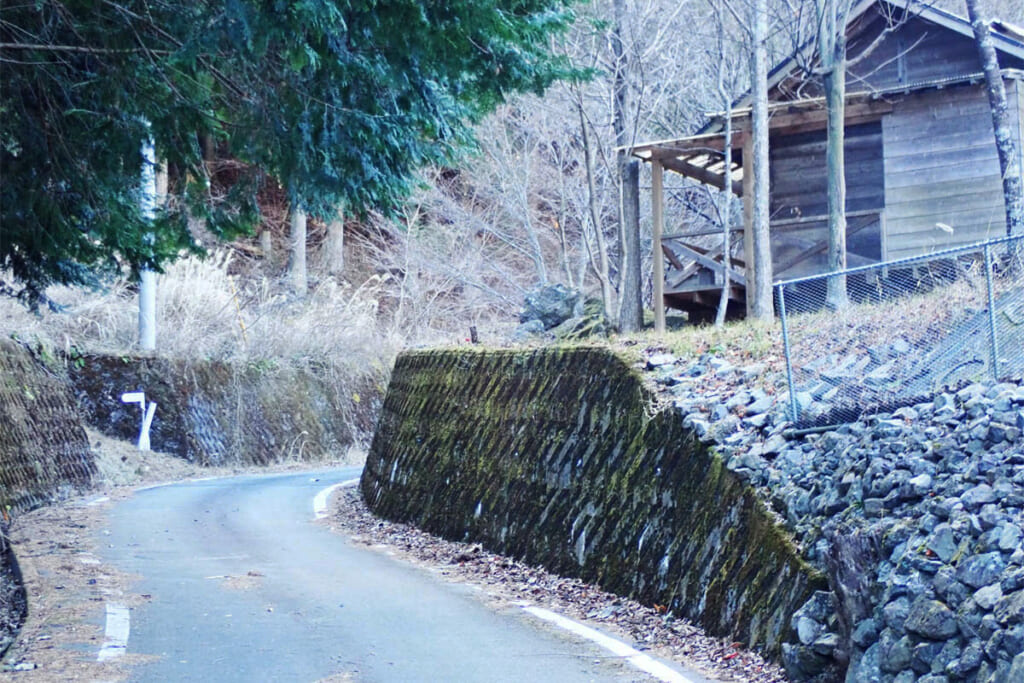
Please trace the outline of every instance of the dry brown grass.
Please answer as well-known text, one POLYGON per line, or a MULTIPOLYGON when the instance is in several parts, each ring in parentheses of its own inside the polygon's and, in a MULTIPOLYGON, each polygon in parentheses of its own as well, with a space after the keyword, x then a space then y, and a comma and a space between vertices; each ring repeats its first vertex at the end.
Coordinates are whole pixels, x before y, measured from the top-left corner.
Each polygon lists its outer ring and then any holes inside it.
MULTIPOLYGON (((826 309, 805 313, 790 313, 787 321, 794 364, 798 367, 816 359, 862 352, 873 347, 885 347, 899 338, 909 343, 917 355, 940 347, 959 326, 988 305, 984 274, 975 268, 962 271, 959 276, 928 291, 869 302, 854 303, 839 310, 826 309)), ((784 350, 781 321, 777 318, 771 321, 737 321, 718 328, 710 325, 690 326, 658 335, 649 330, 638 334, 621 336, 615 344, 639 359, 640 351, 654 349, 665 350, 683 358, 709 353, 729 359, 733 363, 762 363, 768 372, 784 370, 784 350)), ((1017 286, 1014 278, 996 278, 994 295, 998 297, 1017 286)))
POLYGON ((704 353, 729 356, 737 360, 752 363, 771 359, 781 354, 781 327, 777 319, 770 321, 746 320, 727 323, 720 328, 709 325, 695 325, 669 331, 660 335, 650 330, 635 334, 621 335, 616 341, 627 350, 632 349, 661 348, 680 357, 698 356, 704 353))
MULTIPOLYGON (((344 377, 385 374, 404 339, 378 320, 377 300, 382 296, 383 281, 374 275, 357 287, 328 278, 319 281, 303 299, 291 295, 279 281, 259 276, 234 276, 232 258, 229 251, 217 251, 205 258, 189 257, 174 263, 158 278, 157 293, 158 326, 158 354, 173 357, 250 361, 272 360, 277 363, 331 365, 344 377)), ((101 292, 56 287, 48 294, 64 306, 63 312, 34 315, 12 300, 0 298, 0 331, 32 345, 69 352, 73 349, 122 354, 137 349, 137 296, 127 281, 117 281, 101 292)))
POLYGON ((974 311, 986 306, 984 280, 969 274, 968 275, 924 293, 870 303, 855 304, 839 310, 822 310, 817 312, 792 315, 789 320, 789 329, 793 343, 813 346, 818 355, 825 355, 833 344, 854 341, 861 346, 873 346, 888 343, 899 337, 918 347, 937 340, 974 311))

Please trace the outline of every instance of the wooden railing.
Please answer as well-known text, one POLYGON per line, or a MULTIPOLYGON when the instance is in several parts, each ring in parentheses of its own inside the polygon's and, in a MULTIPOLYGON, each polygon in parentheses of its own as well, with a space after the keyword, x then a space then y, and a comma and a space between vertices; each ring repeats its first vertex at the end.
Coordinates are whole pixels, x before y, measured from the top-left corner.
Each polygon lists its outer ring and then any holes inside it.
MULTIPOLYGON (((719 228, 665 234, 660 237, 660 249, 667 266, 663 274, 664 295, 668 296, 709 291, 721 288, 727 271, 731 282, 739 288, 746 286, 746 262, 732 255, 726 263, 721 242, 711 247, 697 244, 695 238, 721 235, 719 228)), ((773 271, 776 280, 793 274, 794 270, 807 265, 807 261, 826 252, 828 247, 827 216, 817 215, 774 220, 770 228, 774 266, 773 271), (810 238, 796 234, 811 229, 815 234, 810 238), (820 231, 812 228, 816 224, 823 226, 820 231)), ((884 255, 882 211, 872 210, 851 211, 847 213, 847 240, 873 228, 878 229, 880 254, 884 255)), ((874 263, 876 259, 847 251, 847 263, 849 267, 874 263)), ((730 230, 732 235, 742 234, 742 228, 735 227, 730 230)), ((742 290, 735 298, 742 299, 742 290)))

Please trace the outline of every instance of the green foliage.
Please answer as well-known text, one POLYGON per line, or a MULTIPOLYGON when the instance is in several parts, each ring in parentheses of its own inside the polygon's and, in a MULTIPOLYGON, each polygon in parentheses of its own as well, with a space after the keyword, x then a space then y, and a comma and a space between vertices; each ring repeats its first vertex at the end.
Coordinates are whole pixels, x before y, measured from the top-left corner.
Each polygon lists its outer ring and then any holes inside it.
POLYGON ((393 209, 408 190, 412 173, 423 164, 448 161, 456 149, 470 140, 468 125, 515 91, 540 92, 555 79, 570 74, 550 50, 550 37, 568 25, 568 0, 460 0, 438 3, 427 0, 206 0, 194 2, 179 0, 41 0, 0 8, 0 53, 4 82, 0 97, 0 261, 20 287, 0 282, 0 288, 38 306, 51 283, 91 284, 106 272, 157 267, 196 246, 188 229, 188 217, 201 218, 216 235, 232 236, 257 220, 256 192, 269 176, 286 189, 290 201, 314 215, 327 216, 341 202, 356 211, 393 209), (173 201, 153 222, 140 214, 138 192, 141 146, 150 134, 171 170, 173 201), (219 153, 245 163, 228 178, 209 178, 202 154, 202 140, 212 140, 219 153))

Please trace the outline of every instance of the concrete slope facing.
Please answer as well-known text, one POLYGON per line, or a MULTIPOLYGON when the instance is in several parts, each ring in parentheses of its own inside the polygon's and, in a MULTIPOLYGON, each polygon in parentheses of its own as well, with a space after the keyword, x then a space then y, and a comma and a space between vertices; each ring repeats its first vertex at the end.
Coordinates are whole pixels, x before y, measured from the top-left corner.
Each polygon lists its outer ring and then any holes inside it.
POLYGON ((6 340, 0 340, 0 509, 18 511, 30 509, 49 502, 66 489, 88 486, 96 470, 86 434, 78 414, 72 391, 62 367, 47 367, 21 346, 6 340))
POLYGON ((700 624, 709 631, 777 656, 788 637, 790 616, 825 580, 801 560, 792 542, 749 488, 688 430, 676 410, 658 408, 636 373, 619 357, 605 348, 485 351, 429 351, 405 353, 397 361, 361 483, 369 507, 386 518, 411 523, 450 539, 478 541, 492 549, 666 608, 700 624))

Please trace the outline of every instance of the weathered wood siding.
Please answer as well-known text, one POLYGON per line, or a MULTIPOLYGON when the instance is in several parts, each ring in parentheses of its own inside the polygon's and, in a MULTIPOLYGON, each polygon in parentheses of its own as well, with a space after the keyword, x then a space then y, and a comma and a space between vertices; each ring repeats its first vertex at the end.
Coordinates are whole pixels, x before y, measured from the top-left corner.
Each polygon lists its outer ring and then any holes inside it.
MULTIPOLYGON (((987 99, 982 85, 919 92, 895 102, 893 112, 882 121, 885 176, 885 258, 894 259, 964 244, 1002 235, 1005 229, 1001 178, 987 99), (937 228, 938 223, 951 226, 953 233, 937 228)), ((1010 103, 1015 132, 1020 130, 1020 112, 1016 81, 1008 81, 1010 103)))
MULTIPOLYGON (((956 32, 920 19, 912 19, 885 38, 870 56, 849 69, 847 83, 848 92, 861 92, 872 88, 885 89, 904 85, 981 73, 981 68, 976 47, 972 39, 956 32)), ((886 25, 880 17, 850 45, 849 53, 856 56, 886 25)), ((1024 65, 1004 54, 1000 64, 1005 68, 1018 68, 1024 65)))
MULTIPOLYGON (((827 177, 825 161, 826 134, 824 130, 792 135, 773 137, 770 146, 770 164, 773 261, 778 278, 797 277, 828 270, 824 250, 801 259, 801 255, 827 239, 827 223, 823 220, 806 220, 827 215, 827 177)), ((882 147, 882 130, 880 121, 847 127, 844 147, 847 191, 846 211, 855 212, 881 210, 885 205, 882 147)), ((881 259, 881 239, 878 223, 862 227, 863 218, 850 225, 857 230, 847 238, 851 266, 881 259)))
MULTIPOLYGON (((772 137, 770 144, 771 213, 775 219, 827 214, 827 178, 825 162, 826 132, 821 130, 801 134, 772 137)), ((882 155, 882 133, 880 121, 847 127, 844 148, 847 191, 847 211, 881 208, 885 203, 882 155)))
MULTIPOLYGON (((950 29, 914 17, 896 28, 865 58, 847 68, 847 93, 859 93, 885 90, 944 79, 951 79, 981 73, 982 69, 973 39, 950 29)), ((788 79, 769 95, 774 99, 789 99, 798 91, 800 97, 813 97, 823 95, 819 82, 806 82, 800 77, 788 79)), ((885 18, 876 15, 861 19, 870 23, 849 43, 848 54, 855 57, 863 51, 887 25, 885 18)), ((1005 68, 1024 68, 1024 60, 1000 52, 1000 67, 1005 68)))

